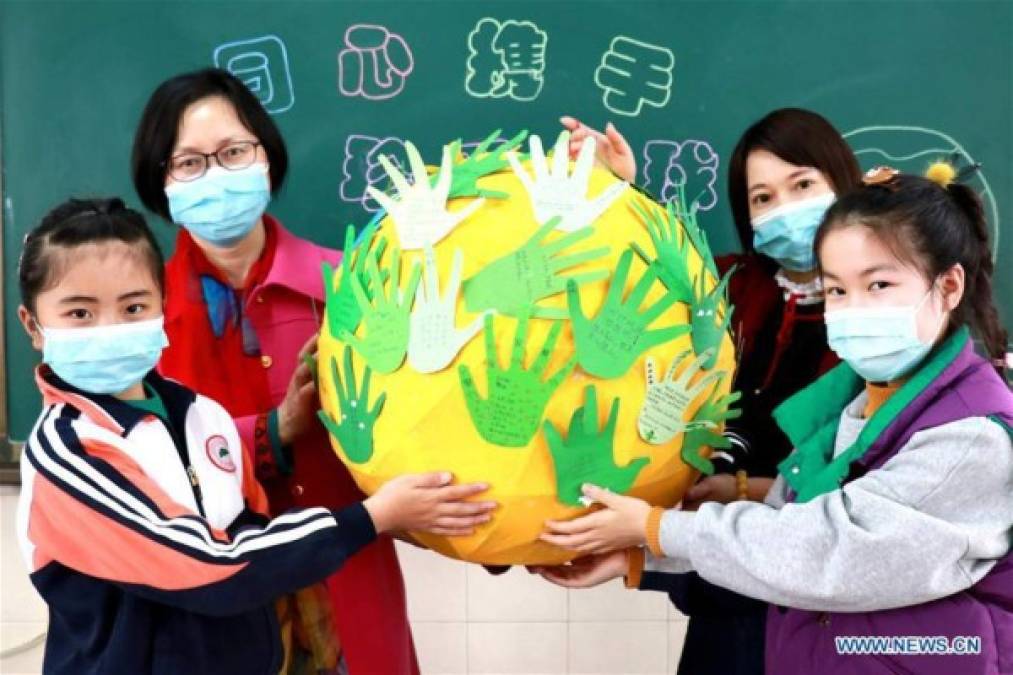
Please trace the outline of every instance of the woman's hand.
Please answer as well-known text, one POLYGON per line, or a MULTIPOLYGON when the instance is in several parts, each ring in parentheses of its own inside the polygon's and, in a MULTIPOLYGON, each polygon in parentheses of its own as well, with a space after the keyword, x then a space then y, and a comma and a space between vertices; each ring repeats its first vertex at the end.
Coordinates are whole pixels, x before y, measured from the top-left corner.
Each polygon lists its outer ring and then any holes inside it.
POLYGON ((423 531, 442 536, 466 536, 472 534, 476 526, 489 521, 491 517, 490 512, 498 506, 493 501, 469 502, 468 498, 488 490, 489 485, 485 483, 450 485, 453 475, 447 472, 431 473, 402 475, 387 482, 372 496, 365 500, 364 504, 372 519, 377 533, 402 530, 413 531, 423 531))
POLYGON ((729 503, 737 499, 737 488, 735 476, 730 474, 715 474, 704 478, 691 487, 684 496, 682 506, 682 511, 696 511, 703 502, 712 501, 722 503, 729 503))
POLYGON ((587 588, 599 585, 629 573, 629 557, 626 550, 621 550, 608 553, 587 556, 579 558, 566 565, 550 566, 533 566, 528 568, 530 572, 538 574, 547 580, 557 585, 568 588, 587 588))
MULTIPOLYGON (((716 474, 702 479, 689 490, 683 498, 682 511, 696 511, 702 503, 710 501, 727 504, 739 499, 738 489, 735 476, 730 474, 716 474)), ((761 477, 747 479, 747 499, 754 501, 762 502, 773 483, 773 479, 761 477)))
POLYGON ((543 541, 564 548, 589 554, 604 553, 646 544, 646 523, 652 507, 643 500, 619 495, 595 486, 585 485, 582 490, 584 495, 604 505, 605 509, 568 521, 546 521, 546 531, 538 537, 543 541))
POLYGON ((636 159, 630 146, 624 137, 610 122, 606 125, 604 134, 585 125, 575 118, 565 115, 561 120, 562 125, 571 132, 570 139, 570 153, 571 159, 575 158, 588 137, 593 137, 596 141, 596 155, 598 160, 618 176, 629 183, 634 183, 636 175, 636 159))
POLYGON ((316 359, 317 333, 310 338, 301 349, 297 357, 298 364, 290 380, 285 397, 278 408, 278 434, 283 445, 288 446, 308 431, 317 421, 316 412, 319 407, 316 383, 311 368, 306 362, 306 356, 316 359))

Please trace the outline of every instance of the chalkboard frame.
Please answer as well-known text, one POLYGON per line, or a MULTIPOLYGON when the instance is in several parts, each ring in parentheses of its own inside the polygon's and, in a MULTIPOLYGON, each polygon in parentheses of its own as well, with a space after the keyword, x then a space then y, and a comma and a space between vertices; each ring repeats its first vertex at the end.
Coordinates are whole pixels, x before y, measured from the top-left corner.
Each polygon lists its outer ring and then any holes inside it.
MULTIPOLYGON (((1009 54, 1010 5, 996 0, 980 3, 974 13, 955 1, 924 4, 915 13, 902 0, 878 4, 874 21, 847 3, 787 2, 706 3, 701 0, 639 0, 610 6, 609 21, 590 21, 580 30, 581 51, 566 48, 563 39, 550 41, 552 82, 536 101, 486 100, 479 115, 430 134, 445 105, 469 103, 474 94, 458 74, 431 80, 444 62, 458 64, 466 57, 466 34, 483 19, 537 21, 542 32, 571 31, 573 2, 399 3, 347 2, 329 19, 309 22, 322 3, 284 3, 298 30, 270 19, 261 12, 234 12, 244 4, 230 0, 189 6, 196 14, 229 11, 232 22, 194 21, 189 10, 183 18, 167 3, 64 2, 18 3, 0 1, 0 16, 5 27, 18 26, 0 41, 9 65, 26 53, 78 63, 53 27, 73 26, 81 48, 95 46, 95 59, 123 56, 94 28, 114 18, 134 29, 149 18, 176 35, 185 48, 174 52, 172 70, 157 49, 138 71, 145 76, 116 107, 108 126, 131 129, 135 121, 122 111, 133 106, 139 116, 143 96, 159 77, 210 64, 212 48, 255 36, 300 34, 288 43, 299 89, 314 92, 279 119, 295 158, 292 179, 275 212, 297 235, 320 232, 324 223, 362 222, 358 201, 342 193, 335 200, 334 174, 352 136, 365 135, 375 141, 414 139, 428 155, 456 134, 476 141, 488 132, 490 120, 510 131, 526 127, 545 138, 556 135, 554 116, 567 111, 598 127, 611 118, 625 131, 639 159, 651 143, 703 142, 717 150, 715 190, 723 195, 726 155, 743 129, 764 111, 795 105, 826 114, 842 133, 882 126, 922 127, 951 135, 986 165, 999 205, 996 224, 1008 229, 1007 191, 1013 187, 1013 177, 1001 151, 1010 147, 1008 116, 984 113, 1009 111, 1006 97, 967 116, 968 105, 984 90, 1009 93, 1012 84, 1008 58, 982 69, 976 50, 955 47, 927 68, 925 45, 1002 45, 998 53, 1009 54), (418 69, 406 95, 431 81, 440 95, 417 95, 411 117, 381 124, 379 108, 402 104, 351 97, 335 87, 343 31, 356 22, 387 23, 390 5, 401 7, 397 26, 418 49, 418 69), (605 103, 593 67, 621 30, 623 36, 651 41, 661 48, 677 47, 676 101, 658 110, 649 105, 643 116, 614 118, 605 103), (797 26, 824 40, 816 45, 847 60, 843 70, 802 67, 780 87, 769 87, 761 53, 794 55, 797 26), (417 19, 445 5, 454 9, 446 14, 450 33, 428 31, 417 19), (940 84, 959 84, 940 97, 940 84), (311 133, 292 134, 303 129, 312 117, 311 133), (442 82, 455 89, 444 96, 442 82), (298 200, 312 196, 312 207, 298 200)), ((20 450, 38 411, 29 365, 35 360, 16 318, 17 296, 7 280, 0 344, 0 482, 17 482, 20 450)), ((25 162, 6 166, 23 152, 20 138, 33 139, 29 132, 11 140, 0 160, 0 216, 0 253, 8 255, 0 270, 16 268, 22 228, 41 215, 56 196, 69 196, 67 172, 57 174, 46 198, 26 195, 25 162)), ((127 140, 118 136, 115 171, 105 163, 98 180, 81 182, 87 192, 117 184, 122 195, 137 204, 124 170, 127 140)), ((739 250, 723 199, 706 226, 716 254, 739 250)), ((44 89, 23 68, 0 70, 3 92, 44 89)), ((33 105, 46 105, 44 96, 18 105, 19 116, 0 115, 0 132, 19 131, 33 105)), ((1013 252, 1013 239, 1005 231, 1002 242, 994 241, 1001 265, 1013 252)), ((112 71, 134 82, 134 63, 119 71, 120 61, 107 61, 112 71)), ((333 228, 321 244, 335 247, 340 238, 333 228)), ((999 309, 1009 325, 1013 295, 999 309)), ((97 85, 74 90, 80 93, 113 92, 97 85)), ((97 79, 99 85, 118 82, 111 74, 97 79)), ((647 187, 653 191, 666 177, 658 176, 647 187)), ((150 46, 143 34, 135 48, 150 46)))
MULTIPOLYGON (((14 458, 0 461, 0 485, 20 485, 20 477, 19 462, 21 444, 12 442, 9 437, 8 408, 6 340, 1 337, 6 335, 5 327, 6 312, 0 312, 0 458, 14 458)), ((0 235, 0 297, 3 297, 4 285, 6 278, 4 266, 4 237, 0 235)), ((0 171, 0 204, 4 204, 6 198, 2 171, 0 171)), ((4 232, 4 209, 0 208, 0 233, 4 232)), ((0 140, 0 166, 3 166, 3 146, 0 140)), ((0 123, 0 139, 3 139, 2 126, 0 123)))

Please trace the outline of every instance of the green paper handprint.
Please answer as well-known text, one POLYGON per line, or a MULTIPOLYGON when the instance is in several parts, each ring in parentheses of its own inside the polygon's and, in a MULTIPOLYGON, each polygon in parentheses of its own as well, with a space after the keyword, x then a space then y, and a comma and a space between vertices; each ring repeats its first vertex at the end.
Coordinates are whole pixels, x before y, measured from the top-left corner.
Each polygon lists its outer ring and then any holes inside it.
POLYGON ((584 371, 597 377, 612 378, 622 376, 642 352, 676 338, 690 331, 688 324, 656 329, 647 328, 678 300, 671 291, 641 313, 639 309, 658 276, 657 268, 651 265, 637 282, 624 303, 622 298, 634 252, 628 248, 621 256, 602 308, 594 319, 587 318, 582 311, 577 285, 572 281, 568 282, 567 291, 568 307, 573 329, 578 363, 584 371))
POLYGON ((694 297, 692 280, 690 276, 688 255, 689 249, 687 236, 683 235, 680 242, 679 223, 673 206, 670 202, 666 207, 667 218, 645 208, 636 200, 630 204, 647 229, 653 243, 657 258, 653 260, 635 241, 631 244, 634 250, 646 265, 657 267, 660 280, 676 297, 678 302, 690 304, 694 297))
POLYGON ((684 182, 676 186, 676 199, 669 202, 669 206, 673 208, 675 217, 683 224, 683 229, 699 255, 705 270, 710 273, 713 278, 717 279, 717 267, 714 263, 714 256, 710 251, 710 245, 707 241, 707 236, 697 221, 697 215, 700 211, 700 204, 694 200, 693 204, 688 204, 686 200, 686 183, 684 182))
POLYGON ((638 417, 638 432, 646 442, 657 445, 668 443, 679 433, 686 431, 692 426, 682 419, 693 401, 715 381, 724 377, 724 372, 712 372, 698 379, 694 384, 690 383, 701 370, 704 361, 710 358, 709 350, 698 356, 675 378, 675 372, 692 352, 688 350, 676 355, 662 379, 657 378, 656 364, 653 357, 648 357, 645 361, 646 391, 644 402, 638 417))
POLYGON ((483 399, 479 394, 469 368, 462 364, 458 369, 463 392, 469 413, 477 431, 487 442, 506 447, 525 447, 537 432, 546 404, 555 390, 572 371, 575 365, 575 358, 571 357, 556 373, 543 382, 542 379, 563 326, 561 322, 554 323, 536 359, 528 371, 523 366, 529 318, 523 314, 518 321, 508 370, 501 369, 498 362, 492 316, 487 314, 484 321, 484 331, 487 359, 488 398, 483 399))
POLYGON ((697 222, 698 203, 687 206, 684 185, 678 185, 676 198, 666 205, 667 218, 663 219, 634 201, 632 206, 646 226, 656 250, 657 259, 650 258, 640 246, 634 243, 633 248, 646 264, 656 263, 660 266, 659 277, 668 288, 679 296, 681 302, 692 303, 699 299, 696 289, 706 275, 703 271, 693 280, 690 275, 687 242, 695 249, 701 260, 704 269, 716 280, 719 275, 705 234, 697 222), (680 222, 684 234, 680 242, 678 234, 680 222))
POLYGON ((712 462, 700 455, 700 450, 704 447, 727 449, 731 446, 731 441, 715 429, 730 419, 738 418, 741 414, 741 410, 733 410, 729 407, 742 396, 739 392, 720 395, 720 383, 697 412, 684 435, 681 450, 681 456, 684 462, 707 475, 711 475, 715 471, 712 462))
POLYGON ((719 276, 717 268, 705 234, 698 224, 697 215, 699 208, 698 202, 694 201, 691 205, 687 204, 685 192, 685 183, 678 185, 676 199, 669 204, 674 206, 674 215, 683 225, 684 230, 701 259, 704 267, 716 280, 719 276))
POLYGON ((366 336, 362 339, 347 330, 339 337, 357 350, 373 369, 380 373, 389 373, 397 370, 405 359, 408 342, 411 308, 421 276, 421 266, 418 262, 413 265, 408 283, 403 291, 400 286, 401 251, 395 247, 392 257, 389 289, 386 293, 375 255, 370 255, 367 264, 367 271, 372 288, 376 289, 373 299, 368 298, 359 281, 353 275, 352 286, 356 300, 365 322, 366 336))
POLYGON ((734 306, 727 304, 726 289, 730 278, 737 268, 733 266, 709 293, 704 290, 705 274, 698 275, 694 301, 691 306, 691 340, 695 354, 700 355, 711 349, 713 353, 703 366, 710 370, 716 362, 721 343, 733 316, 734 306), (723 318, 718 317, 723 306, 723 318))
POLYGON ((361 392, 356 393, 356 382, 350 347, 346 345, 344 351, 344 380, 339 372, 336 360, 332 355, 330 363, 333 385, 338 395, 341 420, 337 422, 323 410, 318 410, 318 416, 327 430, 338 442, 350 462, 362 464, 371 458, 373 451, 373 428, 386 400, 386 393, 381 394, 371 409, 369 409, 369 387, 371 372, 369 366, 365 368, 361 392))
POLYGON ((604 247, 563 255, 564 250, 593 234, 593 229, 589 226, 564 235, 551 242, 545 243, 545 239, 553 230, 560 218, 555 217, 543 224, 527 242, 517 249, 493 261, 465 282, 464 293, 466 308, 473 313, 491 309, 503 314, 517 316, 528 311, 532 317, 559 319, 565 319, 568 315, 567 309, 538 307, 535 302, 564 290, 569 279, 581 284, 607 278, 609 272, 603 269, 570 276, 560 276, 563 270, 604 257, 610 248, 604 247))
MULTIPOLYGON (((358 245, 354 244, 355 234, 354 225, 347 226, 339 279, 335 284, 333 268, 326 261, 321 263, 325 291, 328 328, 332 337, 339 339, 343 332, 355 333, 361 320, 362 314, 352 289, 351 278, 354 276, 364 288, 367 298, 371 297, 372 287, 365 271, 366 263, 380 220, 376 220, 367 226, 358 245)), ((377 258, 381 259, 388 243, 385 238, 381 238, 374 251, 377 258)))
POLYGON ((585 388, 585 404, 573 412, 565 441, 548 419, 543 424, 543 429, 555 467, 558 500, 573 506, 584 505, 582 499, 582 485, 589 483, 622 494, 629 490, 641 470, 651 460, 647 457, 636 458, 624 467, 618 467, 614 462, 614 438, 620 402, 618 397, 613 399, 608 420, 602 430, 598 431, 598 409, 595 386, 590 385, 585 388))
MULTIPOLYGON (((480 188, 477 183, 478 179, 504 169, 509 164, 505 155, 519 147, 528 134, 528 130, 522 130, 513 138, 501 144, 490 153, 489 148, 502 131, 498 129, 486 137, 463 161, 453 166, 452 180, 448 198, 471 197, 481 197, 499 199, 509 198, 509 193, 480 188)), ((461 148, 460 140, 451 143, 451 156, 456 158, 461 148)), ((431 178, 435 184, 436 177, 431 178)))

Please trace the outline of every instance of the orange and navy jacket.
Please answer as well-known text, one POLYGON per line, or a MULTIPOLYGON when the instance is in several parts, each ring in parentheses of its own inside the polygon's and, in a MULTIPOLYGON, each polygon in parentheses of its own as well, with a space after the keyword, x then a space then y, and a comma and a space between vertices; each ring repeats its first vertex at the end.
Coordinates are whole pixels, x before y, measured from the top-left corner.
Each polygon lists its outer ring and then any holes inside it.
POLYGON ((45 406, 27 442, 21 462, 22 488, 17 517, 19 540, 33 583, 49 606, 50 622, 44 661, 44 673, 273 674, 280 669, 282 652, 272 600, 328 576, 377 535, 371 520, 361 502, 335 512, 324 508, 292 510, 269 521, 264 493, 256 482, 231 417, 220 405, 152 372, 144 380, 162 398, 167 414, 165 420, 110 396, 87 394, 62 382, 44 365, 36 375, 45 406))

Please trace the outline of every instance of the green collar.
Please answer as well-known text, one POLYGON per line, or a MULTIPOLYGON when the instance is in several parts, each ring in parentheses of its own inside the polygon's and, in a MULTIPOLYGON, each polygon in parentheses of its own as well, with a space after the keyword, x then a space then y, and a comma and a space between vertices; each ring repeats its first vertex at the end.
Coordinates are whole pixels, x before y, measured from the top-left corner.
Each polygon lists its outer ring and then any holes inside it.
POLYGON ((853 444, 835 458, 833 452, 841 413, 865 386, 865 381, 845 363, 840 364, 810 385, 782 403, 773 413, 775 420, 795 447, 795 452, 779 464, 778 468, 788 484, 797 494, 796 502, 804 502, 822 494, 838 489, 848 474, 851 463, 860 459, 874 442, 894 421, 897 417, 960 353, 969 339, 969 332, 966 326, 956 331, 933 349, 915 372, 869 419, 853 444))
POLYGON ((147 413, 160 417, 163 421, 168 420, 168 414, 163 401, 159 395, 149 384, 144 382, 144 390, 147 395, 146 399, 130 400, 124 402, 147 413))

